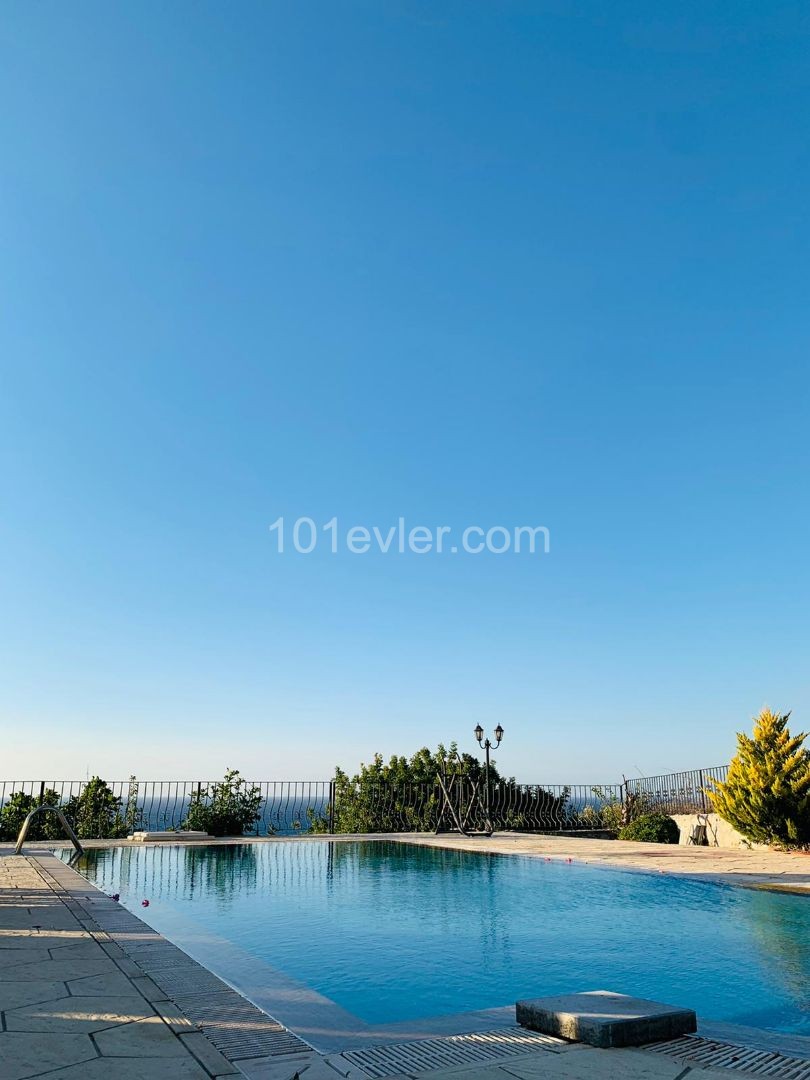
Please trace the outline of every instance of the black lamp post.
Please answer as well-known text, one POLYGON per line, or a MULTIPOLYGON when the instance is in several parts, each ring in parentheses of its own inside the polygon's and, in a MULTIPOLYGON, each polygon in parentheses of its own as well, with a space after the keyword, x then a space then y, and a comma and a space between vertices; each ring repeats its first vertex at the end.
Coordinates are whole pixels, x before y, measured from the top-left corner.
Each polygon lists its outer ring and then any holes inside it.
POLYGON ((490 767, 490 750, 493 748, 497 749, 501 742, 505 731, 499 723, 494 731, 494 737, 496 741, 492 743, 489 738, 484 739, 484 731, 480 723, 474 729, 475 737, 480 747, 485 750, 485 799, 486 825, 489 832, 494 831, 492 826, 491 817, 490 767))

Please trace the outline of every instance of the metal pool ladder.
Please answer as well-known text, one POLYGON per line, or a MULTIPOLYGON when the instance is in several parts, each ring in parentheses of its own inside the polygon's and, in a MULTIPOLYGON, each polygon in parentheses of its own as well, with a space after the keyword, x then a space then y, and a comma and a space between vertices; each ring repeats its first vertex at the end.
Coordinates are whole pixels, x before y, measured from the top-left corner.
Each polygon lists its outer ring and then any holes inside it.
POLYGON ((55 812, 63 828, 67 834, 73 845, 77 856, 83 854, 84 850, 75 832, 66 818, 61 807, 42 804, 29 812, 22 825, 16 842, 15 855, 20 855, 32 821, 37 815, 47 811, 55 812))

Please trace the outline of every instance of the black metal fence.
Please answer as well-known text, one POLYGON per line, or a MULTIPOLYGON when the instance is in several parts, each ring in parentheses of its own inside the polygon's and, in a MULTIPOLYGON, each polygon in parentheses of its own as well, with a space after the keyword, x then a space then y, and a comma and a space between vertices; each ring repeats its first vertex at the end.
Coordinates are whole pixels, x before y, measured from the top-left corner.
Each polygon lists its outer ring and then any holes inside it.
POLYGON ((486 831, 490 822, 494 829, 531 832, 590 831, 615 828, 621 814, 621 785, 554 785, 522 784, 506 781, 494 782, 487 793, 483 783, 456 776, 444 791, 438 783, 338 785, 328 800, 327 820, 315 821, 314 828, 322 830, 327 824, 333 832, 346 833, 430 831, 462 825, 470 831, 486 831))
POLYGON ((640 810, 658 810, 670 814, 700 813, 710 810, 710 803, 707 792, 712 790, 711 780, 726 781, 729 766, 719 766, 629 780, 625 783, 625 798, 636 802, 640 810))
MULTIPOLYGON (((483 829, 489 820, 495 829, 534 832, 570 832, 616 831, 629 816, 653 809, 675 814, 708 810, 707 790, 712 779, 725 779, 727 766, 628 780, 622 784, 576 785, 519 784, 503 780, 491 785, 488 795, 483 786, 459 777, 450 793, 455 813, 471 831, 483 829)), ((342 784, 326 781, 255 781, 246 786, 260 789, 259 819, 250 831, 255 835, 291 835, 307 833, 371 833, 430 831, 454 826, 440 784, 342 784)), ((117 815, 124 832, 141 828, 152 832, 183 828, 192 801, 210 785, 208 781, 148 781, 134 779, 106 782, 118 804, 117 815)), ((45 794, 69 813, 87 781, 0 781, 0 811, 18 791, 38 802, 45 794)))
MULTIPOLYGON (((107 785, 116 799, 120 800, 120 815, 129 830, 163 831, 182 828, 187 817, 192 799, 209 787, 209 781, 145 781, 132 778, 126 781, 108 781, 107 785)), ((261 793, 260 816, 252 831, 254 835, 289 835, 310 830, 314 821, 327 817, 331 786, 329 781, 259 781, 246 785, 258 787, 261 793)), ((69 809, 71 802, 79 798, 86 785, 87 781, 0 781, 0 807, 4 806, 15 792, 21 792, 38 800, 46 792, 56 792, 59 804, 69 809)))

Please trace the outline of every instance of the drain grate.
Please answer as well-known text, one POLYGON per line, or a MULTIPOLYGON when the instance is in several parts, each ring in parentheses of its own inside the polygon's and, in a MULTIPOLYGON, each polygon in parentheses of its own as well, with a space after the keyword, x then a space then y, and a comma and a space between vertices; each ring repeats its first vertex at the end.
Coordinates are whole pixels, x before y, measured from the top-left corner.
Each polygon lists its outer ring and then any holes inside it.
POLYGON ((202 994, 209 995, 225 992, 234 993, 223 981, 202 966, 191 965, 168 968, 156 968, 138 961, 139 965, 162 990, 173 999, 179 996, 197 996, 202 994))
POLYGON ((781 1080, 810 1080, 810 1061, 786 1056, 778 1052, 754 1049, 693 1036, 686 1036, 667 1042, 649 1045, 645 1049, 704 1067, 725 1068, 764 1077, 772 1077, 781 1080))
POLYGON ((310 1047, 282 1025, 254 1006, 235 991, 224 989, 214 993, 173 993, 173 999, 185 1015, 202 1030, 210 1041, 230 1060, 264 1056, 277 1056, 310 1051, 310 1047))
POLYGON ((365 1071, 371 1078, 380 1078, 402 1073, 417 1073, 460 1065, 494 1061, 532 1052, 538 1049, 553 1051, 565 1044, 564 1040, 530 1031, 520 1027, 514 1027, 484 1032, 464 1034, 345 1052, 340 1056, 365 1071))

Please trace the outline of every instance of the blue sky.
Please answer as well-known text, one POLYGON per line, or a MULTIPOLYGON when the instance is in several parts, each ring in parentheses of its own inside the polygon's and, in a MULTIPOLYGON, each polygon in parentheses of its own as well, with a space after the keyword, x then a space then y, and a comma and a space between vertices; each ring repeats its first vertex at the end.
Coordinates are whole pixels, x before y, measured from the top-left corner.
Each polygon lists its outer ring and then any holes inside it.
POLYGON ((457 739, 469 749, 475 722, 507 729, 498 764, 524 781, 594 782, 727 761, 735 735, 766 702, 810 728, 808 660, 808 199, 810 183, 810 14, 802 3, 405 2, 11 3, 0 26, 0 136, 2 555, 0 646, 4 775, 200 777, 234 766, 259 778, 328 777, 332 766, 457 739), (268 526, 280 516, 358 525, 547 526, 552 540, 548 556, 419 554, 277 553, 268 526))

